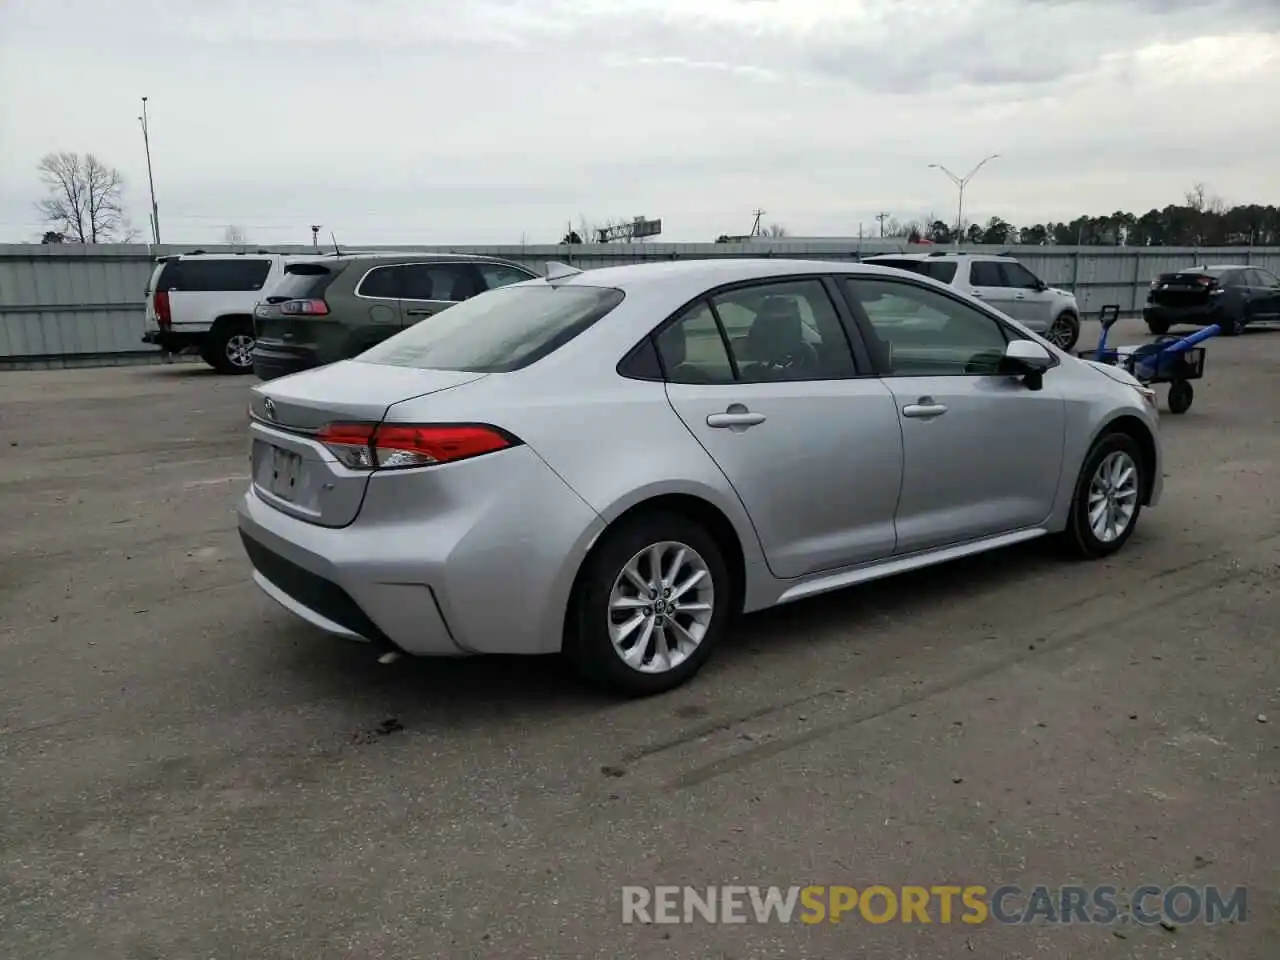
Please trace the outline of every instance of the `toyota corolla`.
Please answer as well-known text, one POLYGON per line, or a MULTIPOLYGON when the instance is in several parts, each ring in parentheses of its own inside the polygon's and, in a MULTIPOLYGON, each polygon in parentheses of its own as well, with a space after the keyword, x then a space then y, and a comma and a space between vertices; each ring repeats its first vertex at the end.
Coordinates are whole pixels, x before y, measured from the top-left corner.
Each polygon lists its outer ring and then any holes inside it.
POLYGON ((251 403, 253 481, 239 505, 239 529, 260 587, 289 611, 330 633, 370 643, 382 655, 563 654, 588 677, 628 694, 652 694, 684 682, 703 665, 738 614, 1049 535, 1081 557, 1102 557, 1120 549, 1161 490, 1161 453, 1153 394, 1125 373, 1074 358, 976 300, 924 276, 868 265, 753 259, 674 262, 583 271, 552 264, 546 277, 483 293, 346 361, 256 386, 251 403))

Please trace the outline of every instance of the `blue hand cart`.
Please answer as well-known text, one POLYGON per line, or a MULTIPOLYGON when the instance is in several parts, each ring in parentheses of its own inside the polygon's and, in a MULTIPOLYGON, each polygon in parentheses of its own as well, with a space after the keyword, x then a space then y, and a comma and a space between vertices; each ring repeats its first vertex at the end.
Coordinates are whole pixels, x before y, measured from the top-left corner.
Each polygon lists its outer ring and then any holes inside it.
POLYGON ((1190 408, 1195 397, 1191 381, 1203 378, 1206 350, 1197 345, 1219 334, 1222 329, 1216 324, 1206 327, 1187 337, 1162 336, 1147 344, 1114 348, 1107 345, 1109 331, 1119 319, 1119 305, 1106 305, 1100 311, 1101 335, 1095 350, 1078 352, 1078 357, 1122 367, 1145 385, 1164 383, 1169 385, 1168 406, 1172 414, 1183 414, 1190 408))

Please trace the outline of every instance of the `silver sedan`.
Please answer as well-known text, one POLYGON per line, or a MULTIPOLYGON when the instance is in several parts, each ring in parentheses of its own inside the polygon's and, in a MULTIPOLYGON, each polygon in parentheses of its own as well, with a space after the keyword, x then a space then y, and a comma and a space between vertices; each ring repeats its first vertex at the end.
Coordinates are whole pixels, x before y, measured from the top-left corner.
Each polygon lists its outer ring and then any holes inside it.
POLYGON ((629 694, 651 694, 682 684, 703 665, 738 614, 1049 535, 1085 558, 1111 555, 1130 537, 1142 508, 1158 502, 1163 474, 1154 395, 1122 371, 1074 358, 963 293, 916 274, 864 265, 753 259, 674 262, 580 271, 552 264, 547 277, 484 293, 391 337, 357 358, 256 386, 251 401, 253 479, 239 506, 239 528, 259 587, 294 614, 333 634, 371 643, 381 655, 564 654, 586 677, 629 694))

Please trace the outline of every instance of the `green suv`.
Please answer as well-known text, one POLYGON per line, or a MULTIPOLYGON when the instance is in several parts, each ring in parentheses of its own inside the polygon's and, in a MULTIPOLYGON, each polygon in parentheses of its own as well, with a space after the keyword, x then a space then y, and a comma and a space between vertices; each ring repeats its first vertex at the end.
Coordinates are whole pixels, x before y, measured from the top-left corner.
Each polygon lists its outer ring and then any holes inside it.
POLYGON ((499 259, 466 255, 425 253, 411 254, 350 253, 288 262, 282 277, 254 311, 254 373, 263 381, 355 356, 406 327, 486 290, 536 278, 537 274, 523 266, 499 259))

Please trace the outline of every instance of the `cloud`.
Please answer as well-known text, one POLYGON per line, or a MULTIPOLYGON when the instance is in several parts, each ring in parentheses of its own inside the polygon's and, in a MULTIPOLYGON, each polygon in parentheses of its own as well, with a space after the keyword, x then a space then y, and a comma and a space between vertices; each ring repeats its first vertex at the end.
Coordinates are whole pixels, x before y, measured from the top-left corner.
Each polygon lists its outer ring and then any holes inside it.
POLYGON ((309 237, 308 224, 322 221, 353 242, 485 242, 556 239, 567 219, 663 215, 671 239, 702 239, 745 229, 757 204, 798 233, 852 233, 880 209, 905 219, 953 207, 953 188, 928 163, 965 167, 990 152, 1003 154, 971 187, 973 211, 1019 222, 1170 203, 1192 182, 1205 181, 1226 198, 1275 202, 1272 158, 1280 148, 1280 119, 1272 101, 1280 83, 1280 4, 1273 0, 701 0, 466 0, 272 0, 43 1, 0 5, 0 239, 37 237, 35 160, 48 149, 94 150, 125 171, 131 208, 144 211, 146 174, 136 117, 139 95, 150 95, 158 198, 167 235, 208 243, 229 223, 243 223, 260 243, 309 237), (1186 116, 1213 115, 1213 138, 1187 137, 1186 116), (1247 141, 1248 152, 1221 147, 1247 141))

